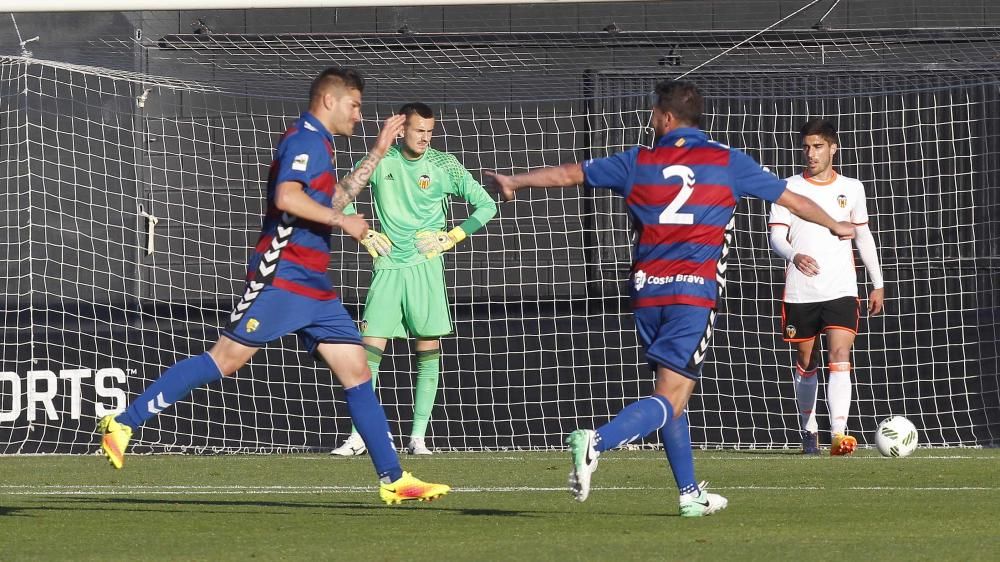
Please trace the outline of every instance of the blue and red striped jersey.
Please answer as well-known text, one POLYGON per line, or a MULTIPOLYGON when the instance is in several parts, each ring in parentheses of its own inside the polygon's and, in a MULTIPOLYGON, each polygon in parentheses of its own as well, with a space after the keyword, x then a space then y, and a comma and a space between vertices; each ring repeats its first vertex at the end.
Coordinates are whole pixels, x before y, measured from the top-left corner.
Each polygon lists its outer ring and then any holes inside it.
POLYGON ((306 112, 289 127, 278 142, 270 169, 267 191, 267 205, 260 236, 248 263, 247 280, 274 286, 294 293, 322 300, 337 298, 327 274, 331 249, 331 227, 292 216, 279 210, 274 203, 276 188, 280 183, 292 181, 302 184, 304 192, 319 204, 330 207, 337 181, 333 157, 333 137, 317 118, 306 112))
POLYGON ((713 308, 724 291, 726 260, 732 236, 734 211, 739 197, 752 196, 773 202, 781 196, 787 183, 764 169, 743 152, 710 140, 705 133, 695 128, 678 128, 663 136, 652 149, 638 147, 604 158, 588 160, 582 164, 586 183, 590 187, 608 188, 624 197, 636 234, 633 252, 631 293, 634 307, 643 307, 682 304, 713 308))

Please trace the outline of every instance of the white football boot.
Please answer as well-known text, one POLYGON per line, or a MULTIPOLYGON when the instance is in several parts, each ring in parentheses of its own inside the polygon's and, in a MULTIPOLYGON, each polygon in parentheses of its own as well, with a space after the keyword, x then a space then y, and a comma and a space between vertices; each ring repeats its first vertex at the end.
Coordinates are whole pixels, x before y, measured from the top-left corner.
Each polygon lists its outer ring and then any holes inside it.
POLYGON ((424 437, 411 437, 411 438, 407 447, 407 452, 412 455, 432 455, 432 452, 426 446, 424 437))
POLYGON ((566 442, 569 446, 573 465, 573 469, 569 476, 569 484, 571 493, 577 501, 582 502, 589 497, 591 475, 596 471, 600 454, 595 448, 596 438, 596 432, 592 430, 575 430, 568 437, 566 442))
POLYGON ((363 440, 358 433, 352 432, 341 446, 334 449, 330 454, 336 456, 347 457, 364 455, 367 449, 363 440))
POLYGON ((728 500, 724 497, 720 495, 707 492, 708 483, 704 481, 699 484, 699 492, 695 494, 684 494, 680 496, 680 516, 685 517, 697 517, 710 515, 726 508, 728 504, 728 500))

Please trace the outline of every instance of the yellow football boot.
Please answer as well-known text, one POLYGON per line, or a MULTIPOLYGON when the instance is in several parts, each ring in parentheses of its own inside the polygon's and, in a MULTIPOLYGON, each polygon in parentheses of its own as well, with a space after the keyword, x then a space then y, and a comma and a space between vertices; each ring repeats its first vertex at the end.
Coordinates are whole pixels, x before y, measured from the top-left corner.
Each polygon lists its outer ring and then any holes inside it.
POLYGON ((114 468, 121 469, 124 461, 124 455, 132 434, 132 428, 124 424, 119 423, 115 421, 114 416, 109 415, 102 418, 96 428, 104 434, 101 443, 101 448, 104 454, 114 468))
POLYGON ((392 483, 380 485, 380 497, 386 504, 390 505, 412 500, 423 501, 430 501, 438 498, 448 493, 451 489, 448 485, 423 482, 404 470, 402 477, 392 483))

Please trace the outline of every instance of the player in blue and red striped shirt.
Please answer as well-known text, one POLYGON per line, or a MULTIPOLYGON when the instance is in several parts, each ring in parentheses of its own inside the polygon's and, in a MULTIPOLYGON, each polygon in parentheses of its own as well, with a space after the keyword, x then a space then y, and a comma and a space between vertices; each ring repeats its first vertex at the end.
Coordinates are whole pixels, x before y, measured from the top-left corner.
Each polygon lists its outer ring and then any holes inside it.
POLYGON ((586 500, 600 452, 625 445, 659 429, 680 496, 681 516, 704 516, 726 508, 727 498, 709 493, 695 480, 686 406, 697 381, 709 347, 719 299, 724 291, 726 265, 736 203, 741 196, 752 196, 783 205, 802 218, 829 228, 836 236, 853 238, 853 224, 837 222, 810 200, 787 190, 785 181, 764 170, 746 154, 713 141, 698 128, 704 102, 697 88, 690 83, 665 81, 657 85, 651 123, 658 137, 652 148, 636 147, 609 157, 538 169, 512 176, 486 173, 507 201, 514 198, 516 190, 532 187, 569 187, 581 184, 594 188, 608 188, 624 197, 637 235, 633 255, 631 294, 637 328, 656 378, 653 395, 629 405, 610 422, 595 430, 574 430, 567 439, 574 460, 570 477, 571 492, 578 501, 586 500))
POLYGON ((322 359, 345 388, 348 409, 355 426, 364 440, 381 483, 380 498, 387 503, 435 498, 449 492, 449 486, 422 482, 402 470, 392 443, 385 413, 374 392, 359 330, 332 288, 327 276, 331 247, 330 235, 335 227, 364 243, 372 243, 363 215, 344 216, 343 210, 367 184, 373 171, 402 130, 405 118, 396 114, 386 120, 365 160, 338 184, 334 164, 333 135, 350 136, 361 117, 360 110, 364 79, 352 69, 328 68, 311 83, 309 109, 285 132, 276 148, 268 179, 267 206, 260 237, 249 263, 245 289, 218 341, 206 353, 180 361, 168 369, 118 416, 105 416, 97 428, 103 433, 101 449, 115 468, 121 468, 132 431, 198 387, 235 374, 262 346, 289 333, 297 333, 308 352, 322 359))

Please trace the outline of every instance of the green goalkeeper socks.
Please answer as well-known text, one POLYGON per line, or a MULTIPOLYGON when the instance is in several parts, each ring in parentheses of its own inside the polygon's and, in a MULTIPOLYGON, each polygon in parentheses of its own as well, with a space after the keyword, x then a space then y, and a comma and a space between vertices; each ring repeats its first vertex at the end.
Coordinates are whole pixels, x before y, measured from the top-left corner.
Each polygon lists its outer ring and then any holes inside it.
POLYGON ((440 349, 421 351, 417 352, 417 374, 414 395, 414 413, 411 437, 424 438, 435 400, 440 376, 440 349))
POLYGON ((364 347, 367 354, 367 360, 371 373, 371 381, 374 389, 376 384, 379 368, 382 358, 383 350, 371 345, 365 344, 364 347))
MULTIPOLYGON (((434 404, 437 392, 440 374, 440 350, 417 351, 417 374, 414 392, 414 411, 411 437, 424 437, 434 404)), ((372 386, 375 388, 383 352, 375 346, 365 345, 370 370, 372 377, 372 386)))

